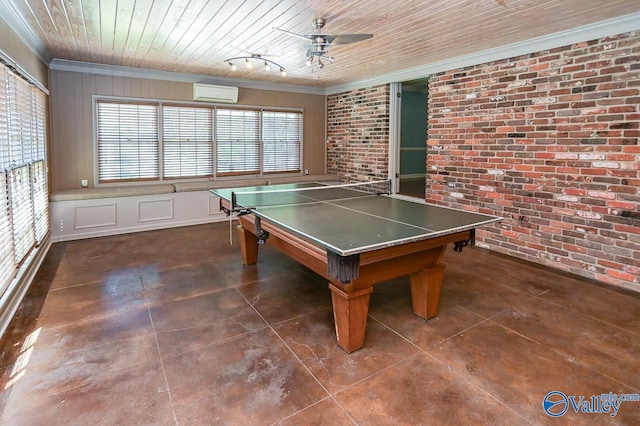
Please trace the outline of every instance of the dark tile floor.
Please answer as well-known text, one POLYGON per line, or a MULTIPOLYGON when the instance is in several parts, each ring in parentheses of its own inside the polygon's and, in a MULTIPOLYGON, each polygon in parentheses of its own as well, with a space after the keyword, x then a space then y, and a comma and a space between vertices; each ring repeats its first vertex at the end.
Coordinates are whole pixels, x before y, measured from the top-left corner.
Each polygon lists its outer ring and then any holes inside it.
POLYGON ((228 222, 208 225, 54 244, 14 322, 2 338, 2 392, 0 425, 105 424, 197 425, 202 424, 318 424, 373 425, 456 424, 640 424, 640 402, 623 402, 615 418, 603 413, 575 413, 572 408, 559 419, 547 416, 541 401, 550 390, 587 398, 610 392, 634 394, 640 392, 640 297, 475 248, 466 248, 463 253, 448 252, 440 315, 427 323, 412 314, 408 278, 377 285, 372 296, 365 348, 349 355, 336 346, 329 290, 324 280, 267 246, 262 247, 258 266, 242 267, 237 238, 230 248, 228 222))
POLYGON ((421 199, 425 198, 426 185, 425 176, 420 178, 400 178, 399 185, 399 194, 402 195, 414 197, 421 199))

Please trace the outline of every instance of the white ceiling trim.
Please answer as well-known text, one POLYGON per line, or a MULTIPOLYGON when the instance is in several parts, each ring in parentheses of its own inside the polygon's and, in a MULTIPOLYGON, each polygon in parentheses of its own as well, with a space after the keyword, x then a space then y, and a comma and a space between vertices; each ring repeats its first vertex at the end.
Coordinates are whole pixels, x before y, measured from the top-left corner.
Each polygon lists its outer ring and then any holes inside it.
POLYGON ((628 32, 640 30, 640 12, 639 12, 552 34, 475 53, 404 70, 346 84, 327 88, 326 95, 335 94, 357 89, 396 82, 408 81, 427 77, 432 74, 459 68, 495 61, 573 44, 628 32))
POLYGON ((44 64, 48 64, 52 59, 45 45, 31 27, 26 23, 24 19, 17 10, 12 0, 0 0, 0 16, 9 26, 18 37, 29 49, 33 51, 44 64))
POLYGON ((127 77, 193 83, 201 83, 231 86, 254 89, 323 95, 325 95, 325 89, 315 87, 254 81, 214 77, 210 76, 184 73, 178 73, 165 71, 110 65, 85 62, 60 59, 53 59, 49 65, 50 70, 55 70, 103 75, 127 77))

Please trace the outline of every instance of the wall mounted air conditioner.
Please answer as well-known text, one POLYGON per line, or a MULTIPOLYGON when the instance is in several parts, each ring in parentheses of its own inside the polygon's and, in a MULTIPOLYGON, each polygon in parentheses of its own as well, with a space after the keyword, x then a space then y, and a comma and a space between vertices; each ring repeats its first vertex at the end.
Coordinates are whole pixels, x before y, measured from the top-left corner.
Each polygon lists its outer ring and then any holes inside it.
POLYGON ((238 97, 238 88, 236 87, 221 86, 198 83, 193 83, 193 100, 206 102, 229 103, 237 103, 238 97))

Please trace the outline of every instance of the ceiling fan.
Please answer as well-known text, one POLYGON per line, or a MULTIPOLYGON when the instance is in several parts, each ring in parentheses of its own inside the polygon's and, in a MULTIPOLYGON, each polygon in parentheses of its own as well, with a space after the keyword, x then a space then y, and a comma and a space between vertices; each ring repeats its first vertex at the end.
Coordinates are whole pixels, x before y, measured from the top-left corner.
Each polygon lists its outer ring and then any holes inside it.
POLYGON ((311 67, 316 64, 321 69, 325 67, 325 62, 334 63, 334 58, 330 56, 328 50, 331 45, 341 45, 353 43, 373 38, 373 34, 339 34, 335 35, 322 33, 322 31, 327 21, 323 18, 314 18, 312 22, 313 26, 316 30, 316 34, 299 34, 279 28, 273 27, 275 29, 311 42, 308 46, 306 64, 311 67))

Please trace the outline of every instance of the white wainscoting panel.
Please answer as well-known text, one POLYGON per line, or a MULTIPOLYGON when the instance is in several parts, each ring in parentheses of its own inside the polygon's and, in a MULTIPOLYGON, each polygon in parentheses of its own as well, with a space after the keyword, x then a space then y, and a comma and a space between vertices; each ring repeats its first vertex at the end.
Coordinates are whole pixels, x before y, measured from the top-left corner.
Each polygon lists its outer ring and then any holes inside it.
POLYGON ((50 202, 51 241, 54 242, 113 235, 157 229, 185 226, 223 221, 227 219, 224 213, 219 210, 219 198, 206 191, 183 192, 124 197, 50 202))
POLYGON ((220 205, 220 198, 216 196, 212 195, 210 195, 208 199, 209 210, 209 215, 219 215, 221 214, 220 205))
POLYGON ((115 202, 97 205, 77 206, 74 210, 74 223, 73 228, 76 229, 98 228, 108 226, 113 226, 117 224, 117 206, 115 202))
POLYGON ((138 204, 138 222, 146 222, 162 220, 169 220, 174 218, 174 201, 171 197, 170 199, 139 201, 138 204))

